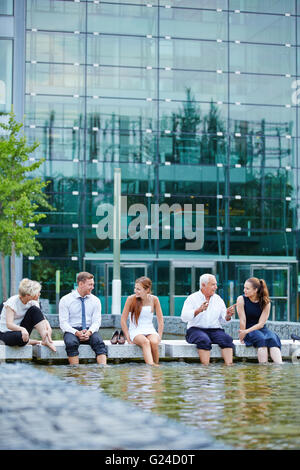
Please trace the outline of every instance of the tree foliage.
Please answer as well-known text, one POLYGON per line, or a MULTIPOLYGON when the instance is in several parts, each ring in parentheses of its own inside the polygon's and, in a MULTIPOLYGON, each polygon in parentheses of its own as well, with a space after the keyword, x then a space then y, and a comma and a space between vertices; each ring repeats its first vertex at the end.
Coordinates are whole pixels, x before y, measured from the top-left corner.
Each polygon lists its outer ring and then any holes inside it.
MULTIPOLYGON (((26 137, 21 132, 22 124, 16 121, 15 116, 12 111, 8 117, 8 123, 0 122, 0 246, 1 256, 11 256, 11 284, 15 285, 14 272, 15 255, 37 255, 41 247, 36 238, 38 232, 33 228, 34 224, 47 216, 43 213, 39 212, 39 208, 54 210, 48 202, 44 190, 48 184, 39 177, 33 177, 32 173, 40 167, 44 159, 32 163, 29 159, 39 144, 37 142, 28 146, 26 137)), ((2 278, 6 275, 2 271, 2 278)))

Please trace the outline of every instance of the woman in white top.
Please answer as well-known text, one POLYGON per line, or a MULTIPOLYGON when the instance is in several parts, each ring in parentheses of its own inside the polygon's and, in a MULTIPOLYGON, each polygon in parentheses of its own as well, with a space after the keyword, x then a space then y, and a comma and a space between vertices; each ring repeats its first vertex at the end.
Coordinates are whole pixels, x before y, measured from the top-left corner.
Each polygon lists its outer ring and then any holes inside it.
POLYGON ((27 344, 36 344, 41 342, 39 341, 30 339, 30 335, 33 329, 36 328, 42 339, 41 343, 54 351, 57 351, 51 337, 52 331, 49 323, 41 312, 38 300, 40 295, 41 288, 41 284, 35 281, 25 278, 20 282, 19 289, 19 294, 11 297, 3 303, 3 307, 0 319, 0 339, 5 344, 11 346, 24 346, 27 344))
POLYGON ((150 279, 146 277, 140 277, 135 282, 135 293, 127 298, 121 317, 121 326, 125 336, 129 344, 135 343, 142 348, 144 359, 147 365, 158 365, 159 359, 159 344, 162 337, 164 324, 163 320, 163 316, 159 300, 156 296, 151 295, 151 291, 152 283, 150 279), (154 310, 156 314, 158 323, 158 333, 155 329, 152 322, 154 310), (127 323, 128 315, 130 321, 128 330, 127 323))

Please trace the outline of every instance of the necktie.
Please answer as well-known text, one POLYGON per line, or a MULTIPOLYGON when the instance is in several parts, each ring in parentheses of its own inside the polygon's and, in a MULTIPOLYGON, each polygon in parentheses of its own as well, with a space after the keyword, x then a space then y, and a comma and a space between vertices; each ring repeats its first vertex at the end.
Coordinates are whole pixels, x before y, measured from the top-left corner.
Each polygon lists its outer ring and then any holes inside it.
POLYGON ((82 303, 82 329, 85 330, 86 328, 86 323, 85 306, 84 304, 85 298, 80 297, 80 299, 82 303))

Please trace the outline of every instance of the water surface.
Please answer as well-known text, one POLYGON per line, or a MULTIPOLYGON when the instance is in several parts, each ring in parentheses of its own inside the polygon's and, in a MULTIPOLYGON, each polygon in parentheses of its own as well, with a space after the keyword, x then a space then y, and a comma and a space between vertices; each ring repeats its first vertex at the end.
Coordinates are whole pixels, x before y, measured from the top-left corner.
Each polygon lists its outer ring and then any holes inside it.
MULTIPOLYGON (((208 366, 202 366, 198 363, 172 362, 162 362, 158 368, 139 363, 113 364, 106 367, 100 367, 95 364, 80 364, 77 368, 64 365, 38 366, 64 380, 77 383, 113 397, 127 401, 145 410, 174 419, 185 424, 208 432, 217 439, 231 446, 246 449, 300 449, 300 364, 285 363, 281 365, 270 364, 264 365, 253 363, 236 363, 229 368, 220 363, 213 363, 208 366)), ((126 416, 122 422, 126 424, 126 416)))

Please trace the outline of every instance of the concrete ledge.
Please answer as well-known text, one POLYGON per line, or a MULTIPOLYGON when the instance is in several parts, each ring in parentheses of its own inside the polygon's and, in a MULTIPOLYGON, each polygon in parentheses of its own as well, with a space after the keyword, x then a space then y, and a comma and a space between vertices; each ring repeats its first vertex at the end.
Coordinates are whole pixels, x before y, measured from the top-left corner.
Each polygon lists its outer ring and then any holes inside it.
POLYGON ((32 345, 28 345, 21 347, 16 346, 12 347, 13 346, 0 345, 0 360, 13 360, 17 359, 20 360, 32 360, 33 354, 33 347, 32 345))
MULTIPOLYGON (((105 340, 104 342, 107 347, 108 351, 108 359, 143 359, 142 349, 136 345, 127 344, 121 345, 112 345, 109 340, 105 340)), ((67 355, 65 349, 64 341, 54 341, 57 350, 56 353, 52 351, 48 348, 42 345, 35 345, 33 348, 33 356, 35 359, 46 360, 54 360, 67 359, 67 355)), ((83 345, 83 344, 79 346, 79 359, 95 359, 95 354, 89 345, 83 345)), ((161 358, 165 357, 165 344, 162 342, 159 346, 159 352, 161 358)))
MULTIPOLYGON (((19 347, 13 347, 0 345, 0 360, 67 360, 64 341, 54 341, 57 351, 55 353, 45 346, 39 345, 19 347)), ((159 346, 160 358, 162 359, 167 358, 176 360, 179 359, 199 359, 196 345, 189 344, 184 340, 162 340, 159 346)), ((109 340, 104 340, 108 350, 108 359, 143 359, 142 349, 136 345, 129 344, 119 345, 112 345, 109 340)), ((235 348, 235 358, 242 359, 257 359, 257 350, 253 347, 247 347, 238 340, 234 340, 235 348)), ((282 358, 291 360, 292 353, 300 348, 300 342, 294 342, 291 340, 281 340, 282 346, 282 358)), ((95 355, 89 345, 80 345, 79 350, 79 359, 94 359, 95 355)), ((221 349, 216 344, 212 344, 211 358, 222 358, 221 349)))
MULTIPOLYGON (((166 357, 170 357, 175 359, 182 358, 199 358, 199 357, 196 345, 190 344, 183 340, 164 340, 166 347, 166 357)), ((252 347, 248 347, 243 344, 238 340, 234 340, 235 349, 235 353, 234 357, 239 358, 257 358, 257 352, 256 348, 252 347)), ((298 348, 294 345, 292 340, 281 340, 282 346, 281 352, 283 358, 290 358, 291 354, 291 348, 295 349, 298 348)), ((212 348, 210 355, 211 358, 222 358, 221 350, 219 346, 213 343, 212 348)), ((298 347, 300 349, 300 344, 299 342, 298 347)))

